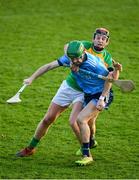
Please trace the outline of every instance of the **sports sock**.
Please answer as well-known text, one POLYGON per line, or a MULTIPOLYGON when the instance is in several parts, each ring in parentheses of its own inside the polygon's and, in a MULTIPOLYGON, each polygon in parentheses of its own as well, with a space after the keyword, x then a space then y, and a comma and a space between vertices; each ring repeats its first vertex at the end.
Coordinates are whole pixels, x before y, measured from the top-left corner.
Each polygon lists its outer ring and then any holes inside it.
POLYGON ((95 136, 91 136, 93 137, 90 137, 89 148, 93 148, 92 147, 95 143, 95 136))
POLYGON ((89 143, 83 143, 82 150, 83 156, 88 156, 89 158, 89 143))
POLYGON ((40 140, 37 139, 33 137, 28 147, 31 148, 35 148, 39 142, 40 140))

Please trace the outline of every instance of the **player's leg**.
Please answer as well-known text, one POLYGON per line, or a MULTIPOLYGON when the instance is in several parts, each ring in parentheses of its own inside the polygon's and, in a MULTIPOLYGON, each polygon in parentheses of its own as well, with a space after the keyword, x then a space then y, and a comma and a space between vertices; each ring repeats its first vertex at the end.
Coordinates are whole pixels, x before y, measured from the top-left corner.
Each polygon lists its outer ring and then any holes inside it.
MULTIPOLYGON (((98 144, 95 138, 96 130, 96 120, 99 113, 98 111, 95 117, 94 114, 92 118, 91 116, 91 118, 88 122, 88 123, 90 130, 90 137, 89 148, 91 149, 97 147, 98 144)), ((82 154, 82 148, 79 148, 76 152, 76 154, 77 156, 81 156, 82 154)), ((77 122, 76 122, 78 129, 78 136, 80 136, 80 138, 77 139, 80 139, 80 144, 82 144, 81 140, 80 130, 78 126, 77 122)))
POLYGON ((42 120, 38 125, 34 135, 30 143, 27 147, 20 151, 16 154, 17 156, 22 157, 30 155, 34 153, 35 148, 39 142, 42 137, 46 134, 50 126, 55 120, 68 106, 71 102, 70 99, 66 93, 68 91, 67 88, 68 88, 66 83, 64 80, 57 92, 55 96, 53 97, 52 102, 49 107, 48 110, 48 111, 42 120))
POLYGON ((83 107, 82 102, 79 101, 79 102, 74 103, 72 107, 72 110, 70 116, 70 125, 80 144, 82 144, 81 141, 80 131, 79 127, 77 123, 77 117, 81 110, 82 110, 82 105, 83 107))
POLYGON ((88 124, 90 128, 90 144, 89 145, 90 149, 97 147, 98 144, 95 138, 96 130, 96 120, 98 116, 99 112, 95 112, 97 113, 93 115, 92 119, 89 120, 88 124))
POLYGON ((52 102, 50 106, 49 107, 48 111, 45 115, 44 117, 38 125, 36 129, 35 133, 31 141, 28 146, 17 153, 16 156, 21 157, 23 157, 31 155, 35 152, 35 149, 42 137, 46 134, 47 134, 48 130, 50 126, 56 119, 67 107, 63 107, 56 104, 52 102))
POLYGON ((46 113, 44 117, 38 125, 34 135, 35 138, 39 140, 48 132, 48 130, 51 125, 59 116, 67 107, 63 107, 52 102, 50 106, 49 107, 48 112, 46 113))
MULTIPOLYGON (((80 146, 81 144, 81 139, 79 127, 77 123, 77 117, 81 110, 82 110, 84 101, 84 93, 76 90, 74 89, 71 90, 72 94, 72 110, 70 116, 70 125, 74 133, 77 138, 77 141, 78 139, 80 146)), ((78 155, 82 154, 81 149, 79 149, 76 153, 76 155, 78 155)))
POLYGON ((91 102, 86 105, 88 106, 84 106, 86 107, 79 113, 77 121, 78 124, 81 132, 81 136, 82 142, 87 142, 85 143, 89 142, 90 136, 90 127, 95 119, 94 117, 95 117, 98 112, 95 105, 91 102))
POLYGON ((90 164, 93 160, 92 156, 91 155, 89 146, 90 138, 90 129, 89 124, 88 124, 91 119, 90 126, 92 122, 93 123, 92 119, 94 119, 91 117, 95 117, 98 112, 98 110, 97 110, 95 105, 94 105, 91 100, 91 102, 79 113, 78 117, 77 122, 79 126, 80 130, 82 143, 82 147, 83 159, 76 161, 76 164, 81 165, 85 165, 90 164))

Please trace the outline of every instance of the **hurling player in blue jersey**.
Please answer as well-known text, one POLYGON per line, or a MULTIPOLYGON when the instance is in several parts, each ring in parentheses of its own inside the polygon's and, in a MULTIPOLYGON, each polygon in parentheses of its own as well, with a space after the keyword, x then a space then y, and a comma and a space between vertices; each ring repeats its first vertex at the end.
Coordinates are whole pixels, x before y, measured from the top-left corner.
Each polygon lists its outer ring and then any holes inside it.
MULTIPOLYGON (((76 126, 77 126, 77 124, 76 120, 78 115, 82 108, 83 98, 84 95, 82 91, 83 91, 88 94, 93 93, 91 92, 96 93, 96 92, 101 93, 104 87, 104 81, 99 79, 94 79, 92 82, 91 78, 87 75, 82 72, 77 72, 72 71, 71 76, 77 80, 78 84, 79 85, 75 84, 71 77, 67 79, 63 82, 58 91, 54 97, 48 109, 48 111, 45 115, 41 122, 39 123, 34 135, 29 145, 20 151, 16 154, 19 157, 25 157, 33 154, 35 151, 37 145, 43 136, 47 133, 50 126, 59 116, 70 104, 73 104, 72 110, 70 118, 70 122, 76 126), (94 88, 90 88, 93 84, 94 88), (89 81, 88 76, 90 79, 90 80, 89 81)), ((80 50, 79 54, 84 56, 83 57, 78 59, 78 60, 82 62, 82 59, 85 60, 81 66, 83 69, 93 71, 91 72, 99 73, 103 75, 108 75, 108 71, 107 70, 100 61, 99 58, 97 58, 87 53, 84 53, 84 47, 81 42, 77 41, 71 42, 70 47, 72 47, 78 45, 80 50), (98 62, 98 64, 96 67, 96 62, 98 62), (94 59, 93 61, 91 60, 94 59)), ((57 60, 45 65, 41 67, 34 73, 28 78, 23 81, 27 84, 31 84, 34 80, 48 71, 56 68, 61 66, 65 66, 70 67, 72 64, 72 69, 74 69, 73 63, 74 64, 78 65, 78 62, 76 63, 70 60, 73 58, 68 58, 68 54, 61 57, 57 60)), ((96 108, 100 109, 103 104, 101 105, 96 108)), ((77 55, 75 54, 76 57, 78 54, 77 52, 77 55)), ((75 61, 76 59, 77 58, 73 59, 75 61)), ((75 68, 76 70, 76 65, 75 68)), ((80 131, 79 134, 80 136, 80 131)))
POLYGON ((85 73, 80 70, 84 70, 92 72, 100 75, 107 76, 108 76, 109 72, 102 61, 97 57, 90 54, 86 52, 84 52, 84 48, 83 44, 79 41, 74 41, 69 43, 68 47, 66 52, 67 56, 63 56, 59 61, 63 64, 67 64, 71 63, 72 68, 73 72, 72 73, 78 84, 81 88, 85 94, 85 101, 86 105, 84 109, 80 112, 77 118, 77 120, 80 130, 81 135, 82 147, 83 158, 80 160, 76 161, 76 164, 81 165, 85 165, 90 164, 93 160, 92 156, 89 149, 90 135, 90 126, 92 126, 97 117, 99 113, 105 106, 105 100, 108 94, 111 87, 111 83, 108 82, 98 78, 97 76, 92 77, 85 73), (71 61, 71 62, 69 60, 70 57, 71 61), (88 97, 90 97, 89 101, 88 97))

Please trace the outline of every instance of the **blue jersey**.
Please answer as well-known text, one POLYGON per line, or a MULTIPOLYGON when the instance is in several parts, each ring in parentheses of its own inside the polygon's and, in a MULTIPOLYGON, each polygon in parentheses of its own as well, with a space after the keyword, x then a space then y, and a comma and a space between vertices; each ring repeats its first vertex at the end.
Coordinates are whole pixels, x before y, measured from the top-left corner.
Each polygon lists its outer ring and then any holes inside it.
MULTIPOLYGON (((77 83, 81 89, 82 89, 84 93, 89 94, 95 94, 103 91, 105 81, 96 77, 92 77, 92 76, 81 71, 77 72, 72 72, 72 74, 76 80, 77 83)), ((80 65, 80 69, 86 70, 91 72, 94 73, 101 75, 106 76, 108 75, 108 71, 103 63, 100 58, 97 57, 88 53, 86 53, 86 60, 80 65)), ((69 58, 65 55, 58 59, 59 65, 66 66, 70 66, 70 62, 71 62, 69 58)))

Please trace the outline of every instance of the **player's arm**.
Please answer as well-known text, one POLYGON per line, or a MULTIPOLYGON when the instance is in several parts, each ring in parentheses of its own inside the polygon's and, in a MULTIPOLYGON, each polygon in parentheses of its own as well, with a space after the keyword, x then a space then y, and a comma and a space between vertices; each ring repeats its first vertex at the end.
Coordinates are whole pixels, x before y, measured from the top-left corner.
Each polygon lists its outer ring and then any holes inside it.
POLYGON ((64 53, 66 54, 67 49, 68 47, 68 43, 64 45, 64 53))
POLYGON ((122 64, 120 64, 120 63, 115 61, 114 59, 113 62, 114 69, 113 74, 113 79, 117 80, 119 77, 120 73, 122 70, 122 64))
POLYGON ((122 65, 118 62, 117 62, 113 59, 109 53, 107 53, 105 60, 106 64, 107 62, 109 72, 113 73, 112 74, 112 78, 115 80, 117 80, 119 77, 120 73, 122 70, 122 65))
POLYGON ((42 66, 38 69, 28 78, 24 80, 24 83, 29 85, 36 79, 45 73, 60 66, 57 60, 54 61, 48 64, 46 64, 42 66))
MULTIPOLYGON (((108 80, 105 81, 105 82, 103 91, 101 95, 97 104, 97 108, 100 110, 101 110, 103 109, 105 104, 104 100, 112 86, 112 83, 108 80)), ((120 63, 116 62, 115 61, 115 65, 113 62, 114 70, 109 72, 108 78, 110 79, 114 79, 115 80, 119 78, 119 74, 121 70, 122 72, 122 65, 120 63)))
POLYGON ((56 60, 48 64, 42 66, 38 69, 28 78, 24 80, 24 83, 30 85, 33 81, 34 80, 45 73, 58 67, 63 66, 70 66, 70 62, 69 58, 65 55, 62 56, 56 60))
MULTIPOLYGON (((112 83, 107 80, 106 79, 104 86, 104 88, 98 102, 97 101, 97 105, 96 108, 101 111, 101 109, 102 111, 105 106, 105 101, 104 101, 106 96, 107 96, 112 86, 112 83)), ((110 78, 109 76, 113 76, 110 74, 107 76, 110 78)))

